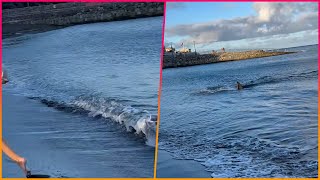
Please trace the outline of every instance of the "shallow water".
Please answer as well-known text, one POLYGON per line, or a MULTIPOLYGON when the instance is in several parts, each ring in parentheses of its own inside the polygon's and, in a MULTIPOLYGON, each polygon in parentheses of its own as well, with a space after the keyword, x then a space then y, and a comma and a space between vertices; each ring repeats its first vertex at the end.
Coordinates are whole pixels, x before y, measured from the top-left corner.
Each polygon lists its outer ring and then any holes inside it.
POLYGON ((299 52, 298 53, 252 60, 222 63, 164 70, 161 101, 161 111, 159 148, 168 151, 175 159, 191 159, 197 161, 205 166, 206 170, 211 172, 212 177, 318 177, 317 132, 318 62, 317 45, 288 49, 299 52), (237 80, 244 85, 244 89, 240 91, 235 88, 237 80))
MULTIPOLYGON (((123 133, 128 133, 132 136, 141 138, 123 149, 134 152, 136 148, 144 150, 151 161, 146 165, 144 161, 140 162, 147 167, 143 175, 153 176, 153 157, 154 148, 140 148, 144 146, 154 146, 157 108, 157 98, 159 79, 162 21, 161 17, 122 21, 72 26, 67 28, 36 34, 7 39, 3 40, 3 64, 8 73, 10 82, 2 89, 8 93, 17 94, 41 102, 45 105, 57 109, 62 113, 79 114, 86 118, 98 119, 112 125, 104 125, 106 130, 122 128, 113 133, 110 144, 116 143, 118 148, 126 138, 121 138, 121 141, 117 141, 117 136, 121 137, 123 133)), ((96 146, 100 147, 105 141, 97 137, 86 147, 79 146, 79 151, 84 151, 96 146)), ((118 161, 129 161, 133 158, 122 158, 118 161)), ((106 151, 105 156, 113 156, 106 151)), ((62 136, 67 134, 61 129, 62 136)), ((127 142, 136 138, 127 138, 127 142)), ((91 126, 84 122, 83 126, 91 126)), ((104 159, 96 159, 102 163, 104 159)), ((52 124, 53 128, 60 125, 52 124)), ((134 157, 135 153, 128 153, 134 157)))

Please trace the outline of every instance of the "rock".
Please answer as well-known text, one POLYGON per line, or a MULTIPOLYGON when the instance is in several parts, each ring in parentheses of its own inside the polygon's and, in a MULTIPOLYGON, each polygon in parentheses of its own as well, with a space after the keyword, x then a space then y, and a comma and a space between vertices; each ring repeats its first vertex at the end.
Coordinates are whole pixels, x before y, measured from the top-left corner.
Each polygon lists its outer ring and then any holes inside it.
POLYGON ((102 22, 122 20, 146 17, 163 16, 164 8, 164 4, 159 2, 142 3, 138 2, 133 3, 129 2, 101 3, 77 3, 62 3, 45 5, 41 5, 29 7, 16 8, 12 9, 5 9, 2 11, 3 25, 3 33, 14 34, 13 29, 7 30, 6 28, 10 26, 11 28, 15 25, 25 25, 25 30, 27 26, 28 27, 35 27, 27 25, 56 26, 69 26, 77 24, 81 24, 97 22, 102 22))

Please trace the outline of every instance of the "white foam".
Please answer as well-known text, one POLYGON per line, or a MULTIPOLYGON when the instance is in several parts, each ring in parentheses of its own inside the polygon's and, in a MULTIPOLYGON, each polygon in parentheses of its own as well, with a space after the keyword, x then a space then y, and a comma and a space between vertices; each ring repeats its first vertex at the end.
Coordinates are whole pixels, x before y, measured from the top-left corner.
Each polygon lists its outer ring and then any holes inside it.
POLYGON ((136 134, 143 134, 146 139, 146 144, 150 146, 155 146, 155 142, 156 122, 152 120, 151 114, 145 110, 139 110, 134 108, 130 106, 123 105, 113 100, 110 101, 102 99, 89 99, 91 100, 84 99, 80 99, 73 102, 74 105, 83 109, 89 111, 88 116, 95 117, 101 115, 102 117, 110 119, 116 122, 125 126, 126 130, 130 132, 134 130, 136 134))
POLYGON ((265 141, 258 138, 240 136, 228 137, 221 139, 209 138, 197 139, 193 138, 195 134, 185 134, 181 132, 174 135, 170 134, 169 136, 165 134, 160 137, 159 148, 172 153, 172 155, 175 159, 194 160, 206 167, 205 170, 211 172, 211 177, 284 177, 317 177, 318 161, 308 161, 304 160, 304 150, 296 147, 280 146, 269 141, 265 141))

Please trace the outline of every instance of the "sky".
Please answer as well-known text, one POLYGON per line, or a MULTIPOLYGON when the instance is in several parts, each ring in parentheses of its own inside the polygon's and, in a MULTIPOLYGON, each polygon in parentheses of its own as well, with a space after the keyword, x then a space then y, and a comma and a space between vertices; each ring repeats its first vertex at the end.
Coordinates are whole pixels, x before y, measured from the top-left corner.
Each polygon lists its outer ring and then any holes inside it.
POLYGON ((165 31, 165 45, 170 47, 171 43, 180 50, 182 42, 186 48, 193 48, 193 41, 196 45, 197 51, 202 51, 217 50, 223 47, 226 49, 268 49, 294 47, 314 44, 318 44, 318 7, 317 3, 291 3, 247 2, 225 2, 179 2, 175 3, 167 3, 165 31))

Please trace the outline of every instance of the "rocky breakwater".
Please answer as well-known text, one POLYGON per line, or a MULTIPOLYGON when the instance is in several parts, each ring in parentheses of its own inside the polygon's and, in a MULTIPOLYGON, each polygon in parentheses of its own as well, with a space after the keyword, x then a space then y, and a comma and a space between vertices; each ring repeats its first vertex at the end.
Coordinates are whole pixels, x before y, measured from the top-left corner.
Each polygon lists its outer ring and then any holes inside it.
POLYGON ((65 3, 53 4, 11 9, 5 9, 2 11, 3 23, 3 32, 5 36, 14 34, 18 32, 23 33, 30 31, 43 31, 47 29, 51 29, 79 24, 114 21, 131 19, 148 17, 161 16, 163 15, 164 8, 163 3, 131 3, 127 2, 123 3, 117 2, 119 3, 65 3))
POLYGON ((218 61, 219 56, 214 54, 205 54, 185 53, 178 53, 180 54, 172 53, 167 53, 164 55, 163 62, 163 68, 168 68, 181 67, 197 65, 214 63, 218 61))
POLYGON ((165 53, 163 59, 163 69, 167 68, 182 67, 198 65, 215 63, 233 61, 239 60, 243 60, 255 58, 260 58, 265 57, 282 55, 287 54, 294 53, 296 52, 268 52, 261 50, 251 50, 253 51, 235 52, 217 52, 210 54, 185 53, 165 53))

